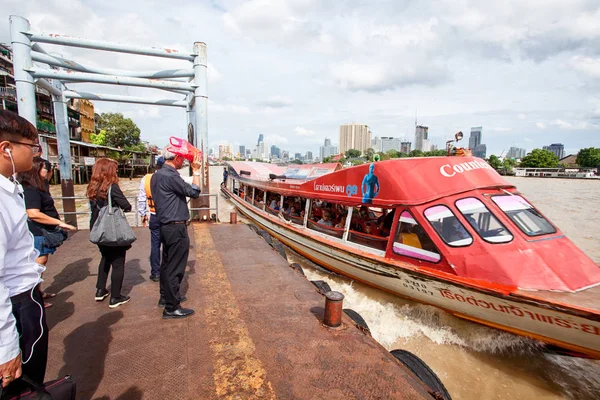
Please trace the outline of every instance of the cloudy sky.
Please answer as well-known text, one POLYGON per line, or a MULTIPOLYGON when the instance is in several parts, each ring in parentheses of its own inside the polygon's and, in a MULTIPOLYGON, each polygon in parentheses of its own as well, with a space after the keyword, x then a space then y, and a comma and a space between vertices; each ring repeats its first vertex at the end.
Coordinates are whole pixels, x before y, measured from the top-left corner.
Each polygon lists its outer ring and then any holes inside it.
MULTIPOLYGON (((9 42, 8 14, 17 14, 30 19, 33 30, 110 41, 191 51, 194 40, 207 42, 209 66, 209 141, 212 148, 222 143, 255 146, 259 133, 265 134, 265 141, 293 152, 316 152, 326 136, 337 144, 339 124, 355 122, 369 125, 374 135, 406 138, 414 142, 415 113, 419 123, 429 126, 432 141, 440 146, 458 130, 468 132, 472 126, 483 126, 483 142, 488 145, 488 153, 499 154, 514 145, 529 150, 556 142, 564 143, 567 154, 584 147, 600 146, 600 0, 506 0, 502 2, 447 0, 423 1, 402 0, 333 2, 310 0, 192 1, 0 0, 4 20, 0 25, 0 42, 9 42)), ((97 111, 123 112, 140 126, 143 139, 163 146, 168 135, 185 136, 185 112, 179 109, 96 102, 97 111)), ((89 65, 134 70, 148 70, 187 66, 186 62, 43 45, 47 49, 89 65)), ((101 85, 93 88, 97 93, 113 93, 168 98, 169 92, 101 85)), ((71 84, 71 89, 91 89, 87 84, 71 84)))

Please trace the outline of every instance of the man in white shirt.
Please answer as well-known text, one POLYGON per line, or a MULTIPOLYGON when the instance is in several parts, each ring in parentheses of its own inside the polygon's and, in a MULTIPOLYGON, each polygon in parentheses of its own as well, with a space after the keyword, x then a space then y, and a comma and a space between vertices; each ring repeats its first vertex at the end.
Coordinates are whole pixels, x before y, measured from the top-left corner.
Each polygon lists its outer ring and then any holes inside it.
MULTIPOLYGON (((150 182, 153 174, 147 174, 142 178, 138 197, 138 212, 142 219, 142 223, 144 228, 148 222, 151 235, 151 244, 150 259, 151 269, 150 280, 156 282, 160 282, 160 272, 161 256, 160 252, 161 244, 160 227, 156 213, 150 187, 150 182)), ((161 168, 165 162, 164 157, 160 156, 156 161, 157 170, 161 168)))
POLYGON ((33 157, 41 152, 36 128, 25 119, 10 111, 0 110, 0 377, 2 381, 2 387, 7 387, 10 395, 20 393, 23 383, 18 379, 22 374, 39 383, 43 383, 46 367, 48 348, 48 332, 41 295, 36 288, 44 268, 35 262, 38 252, 34 248, 33 236, 28 229, 26 212, 21 187, 11 178, 15 173, 31 170, 33 157))

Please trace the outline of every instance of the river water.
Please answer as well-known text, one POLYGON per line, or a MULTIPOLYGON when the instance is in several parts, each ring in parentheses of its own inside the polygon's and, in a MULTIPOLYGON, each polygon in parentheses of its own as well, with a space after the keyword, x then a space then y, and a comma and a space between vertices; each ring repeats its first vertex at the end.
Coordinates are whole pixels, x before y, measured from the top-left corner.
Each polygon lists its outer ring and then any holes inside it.
MULTIPOLYGON (((600 398, 600 362, 543 353, 539 342, 463 320, 434 307, 419 304, 381 291, 343 277, 325 272, 309 261, 287 249, 289 262, 299 262, 310 280, 324 280, 334 289, 345 294, 344 308, 353 308, 365 319, 375 339, 388 350, 405 349, 421 357, 442 380, 453 399, 477 400, 484 399, 572 399, 596 400, 600 398)), ((578 246, 600 265, 600 245, 595 235, 600 222, 596 209, 600 203, 600 181, 507 177, 508 181, 517 186, 521 193, 565 233, 578 246)), ((211 192, 215 193, 222 178, 222 167, 211 167, 211 192)), ((219 202, 221 222, 228 222, 232 205, 221 197, 219 202)))

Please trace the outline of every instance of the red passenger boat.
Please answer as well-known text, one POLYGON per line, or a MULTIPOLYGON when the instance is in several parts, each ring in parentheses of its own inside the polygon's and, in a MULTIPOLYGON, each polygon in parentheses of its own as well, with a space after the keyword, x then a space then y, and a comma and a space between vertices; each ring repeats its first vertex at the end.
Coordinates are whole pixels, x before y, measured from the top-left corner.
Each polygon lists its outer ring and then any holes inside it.
POLYGON ((410 299, 439 307, 460 317, 546 342, 588 357, 600 358, 600 268, 565 236, 517 191, 483 160, 472 157, 432 157, 389 160, 342 169, 340 164, 299 165, 285 168, 265 163, 229 162, 229 182, 222 188, 241 213, 303 256, 328 269, 365 283, 410 299))

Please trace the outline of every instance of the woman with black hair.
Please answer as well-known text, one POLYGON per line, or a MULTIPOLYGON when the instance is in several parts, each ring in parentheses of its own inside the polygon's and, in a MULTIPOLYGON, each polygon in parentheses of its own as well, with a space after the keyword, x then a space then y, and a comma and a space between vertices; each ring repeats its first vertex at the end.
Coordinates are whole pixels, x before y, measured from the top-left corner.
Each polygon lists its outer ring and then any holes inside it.
MULTIPOLYGON (((48 162, 44 159, 40 157, 34 157, 33 162, 33 168, 26 172, 22 172, 17 175, 17 179, 23 187, 26 210, 28 218, 28 226, 34 238, 34 247, 39 252, 39 256, 35 259, 37 263, 45 266, 48 261, 48 256, 55 253, 57 247, 49 242, 44 234, 48 232, 54 231, 58 228, 73 231, 77 228, 60 220, 58 211, 55 207, 54 202, 50 193, 47 178, 48 170, 47 168, 48 162)), ((41 289, 41 283, 39 289, 44 299, 56 296, 52 293, 44 293, 41 289)), ((44 302, 46 308, 51 306, 51 303, 44 302)))

